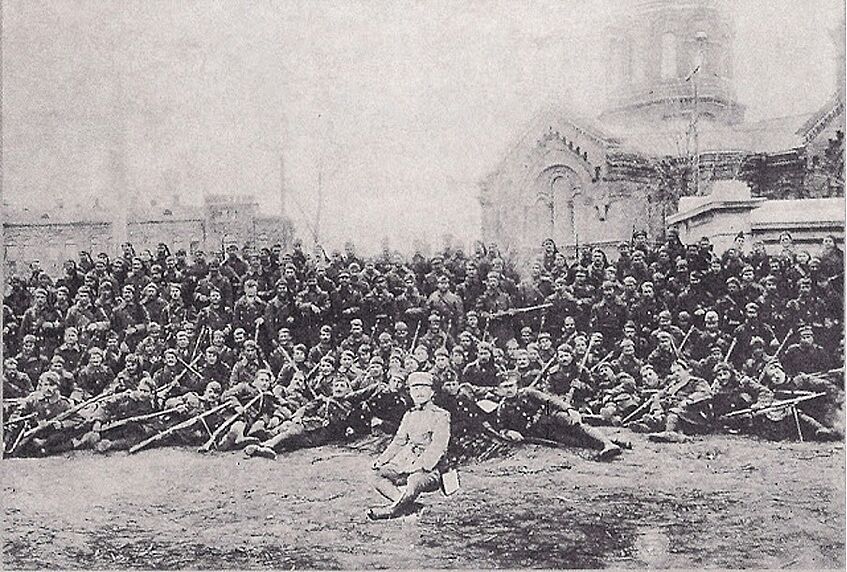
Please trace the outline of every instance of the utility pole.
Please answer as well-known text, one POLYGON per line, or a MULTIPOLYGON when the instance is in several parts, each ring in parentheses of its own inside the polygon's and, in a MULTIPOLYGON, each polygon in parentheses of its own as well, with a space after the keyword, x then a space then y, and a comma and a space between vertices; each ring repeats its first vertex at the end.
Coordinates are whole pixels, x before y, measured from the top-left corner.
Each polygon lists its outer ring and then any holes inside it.
POLYGON ((697 55, 694 69, 689 76, 692 82, 694 96, 692 120, 691 127, 693 131, 694 147, 694 172, 695 196, 699 196, 700 192, 700 157, 699 134, 699 103, 698 74, 701 70, 704 63, 704 47, 707 37, 702 31, 696 35, 697 49, 697 55))

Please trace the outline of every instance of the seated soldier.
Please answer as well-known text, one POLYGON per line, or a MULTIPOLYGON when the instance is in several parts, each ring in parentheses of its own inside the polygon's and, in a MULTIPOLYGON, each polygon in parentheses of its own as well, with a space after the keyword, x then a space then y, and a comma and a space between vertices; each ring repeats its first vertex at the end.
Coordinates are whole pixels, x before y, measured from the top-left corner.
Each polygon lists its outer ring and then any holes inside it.
POLYGON ((376 474, 374 486, 378 492, 392 503, 388 506, 369 509, 368 516, 372 519, 387 519, 403 515, 413 510, 415 501, 421 493, 437 491, 440 485, 440 466, 447 452, 450 439, 450 414, 433 404, 433 376, 427 372, 415 372, 408 377, 408 386, 413 404, 412 409, 405 414, 394 438, 383 453, 372 463, 376 474), (405 484, 405 488, 402 492, 398 487, 405 484))
POLYGON ((665 431, 649 434, 649 440, 660 442, 683 442, 687 440, 682 428, 704 430, 708 425, 708 416, 709 404, 712 397, 712 391, 709 383, 701 378, 692 376, 688 364, 682 361, 675 361, 671 367, 670 384, 657 394, 657 399, 668 401, 668 412, 665 422, 665 431))
POLYGON ((502 377, 497 390, 500 400, 495 415, 495 427, 503 438, 517 442, 529 439, 540 439, 575 446, 584 447, 601 450, 595 459, 603 461, 610 460, 621 453, 621 448, 605 436, 599 429, 583 424, 579 413, 561 398, 530 388, 517 389, 519 374, 511 370, 502 377))
POLYGON ((250 444, 244 449, 245 455, 250 457, 259 456, 274 459, 277 452, 301 448, 316 447, 351 436, 354 432, 350 425, 350 417, 356 405, 371 397, 380 389, 376 386, 371 386, 355 391, 351 390, 350 382, 345 377, 336 377, 333 381, 330 396, 319 395, 298 409, 292 416, 277 427, 273 436, 258 444, 250 444))

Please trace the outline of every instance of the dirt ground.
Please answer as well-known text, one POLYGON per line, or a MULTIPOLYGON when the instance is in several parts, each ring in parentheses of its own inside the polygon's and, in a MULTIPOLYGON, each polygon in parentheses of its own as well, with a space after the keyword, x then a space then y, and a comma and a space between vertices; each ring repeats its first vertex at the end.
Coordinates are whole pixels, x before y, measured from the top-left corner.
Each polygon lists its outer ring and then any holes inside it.
POLYGON ((273 461, 243 458, 239 452, 203 456, 188 449, 158 449, 129 456, 120 452, 103 457, 88 453, 45 459, 15 459, 2 461, 4 516, 3 568, 287 568, 610 567, 845 568, 845 458, 843 444, 777 443, 726 436, 709 436, 684 445, 656 444, 624 431, 635 447, 610 464, 592 462, 584 451, 526 445, 507 457, 466 466, 460 471, 462 490, 449 498, 437 493, 423 497, 424 509, 415 515, 388 522, 368 522, 364 510, 380 501, 367 485, 371 454, 346 447, 329 447, 290 454, 273 461))

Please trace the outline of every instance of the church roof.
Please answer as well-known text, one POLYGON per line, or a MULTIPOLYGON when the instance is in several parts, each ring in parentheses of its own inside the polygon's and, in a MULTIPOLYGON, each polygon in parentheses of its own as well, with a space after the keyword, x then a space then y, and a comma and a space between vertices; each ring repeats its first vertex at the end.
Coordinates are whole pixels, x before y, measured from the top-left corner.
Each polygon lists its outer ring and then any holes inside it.
MULTIPOLYGON (((814 114, 801 114, 733 125, 728 125, 704 121, 699 123, 697 136, 700 153, 719 152, 778 153, 804 146, 802 128, 814 114)), ((607 124, 603 126, 604 130, 614 134, 620 141, 620 150, 656 156, 676 156, 694 153, 695 147, 694 133, 689 121, 682 119, 663 121, 659 130, 655 123, 651 124, 607 124)))

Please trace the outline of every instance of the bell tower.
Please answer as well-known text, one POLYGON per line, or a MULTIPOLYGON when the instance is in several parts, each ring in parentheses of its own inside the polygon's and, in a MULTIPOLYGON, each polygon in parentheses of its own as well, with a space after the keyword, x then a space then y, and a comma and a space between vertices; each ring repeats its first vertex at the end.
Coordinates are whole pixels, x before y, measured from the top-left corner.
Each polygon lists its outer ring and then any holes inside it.
POLYGON ((689 118, 696 113, 700 120, 729 124, 739 123, 743 118, 744 108, 736 102, 733 80, 733 52, 734 30, 730 21, 721 11, 715 0, 642 0, 631 4, 631 8, 620 16, 607 30, 607 70, 608 100, 604 118, 626 121, 648 121, 689 118))

